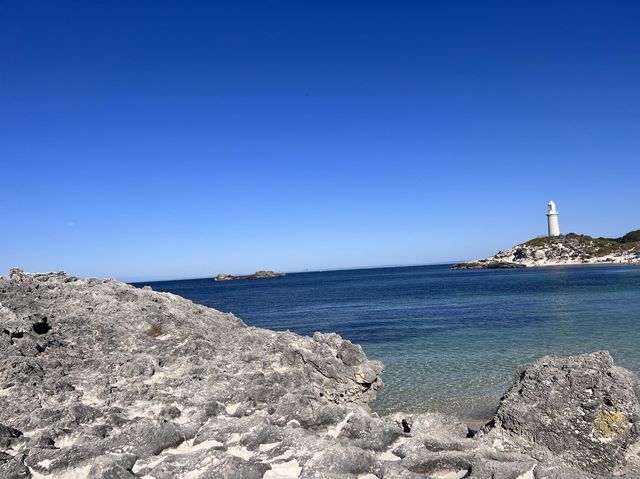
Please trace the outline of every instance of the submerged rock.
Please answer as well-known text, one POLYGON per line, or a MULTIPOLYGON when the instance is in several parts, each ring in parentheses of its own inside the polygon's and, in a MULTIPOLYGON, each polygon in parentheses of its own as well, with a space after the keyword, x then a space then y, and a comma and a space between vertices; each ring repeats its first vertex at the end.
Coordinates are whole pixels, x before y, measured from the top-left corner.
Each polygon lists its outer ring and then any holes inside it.
POLYGON ((614 472, 636 478, 638 401, 636 376, 614 365, 607 353, 561 359, 547 358, 519 370, 513 386, 502 401, 493 425, 474 436, 460 420, 439 414, 396 414, 382 419, 367 408, 381 386, 382 363, 368 360, 360 347, 333 334, 316 334, 311 337, 250 327, 234 316, 206 308, 174 295, 137 288, 111 280, 77 278, 60 273, 30 274, 14 270, 0 280, 0 478, 31 477, 113 479, 145 478, 330 479, 505 478, 519 479, 607 477, 614 472))

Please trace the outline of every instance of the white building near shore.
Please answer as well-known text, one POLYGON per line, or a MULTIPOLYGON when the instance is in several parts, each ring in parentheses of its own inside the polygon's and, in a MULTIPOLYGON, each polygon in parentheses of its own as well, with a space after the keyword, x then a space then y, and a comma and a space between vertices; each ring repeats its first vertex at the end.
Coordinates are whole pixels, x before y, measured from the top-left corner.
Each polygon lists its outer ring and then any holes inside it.
POLYGON ((548 222, 548 236, 551 237, 560 236, 560 231, 558 217, 558 212, 555 204, 553 200, 548 203, 548 210, 547 214, 548 222))

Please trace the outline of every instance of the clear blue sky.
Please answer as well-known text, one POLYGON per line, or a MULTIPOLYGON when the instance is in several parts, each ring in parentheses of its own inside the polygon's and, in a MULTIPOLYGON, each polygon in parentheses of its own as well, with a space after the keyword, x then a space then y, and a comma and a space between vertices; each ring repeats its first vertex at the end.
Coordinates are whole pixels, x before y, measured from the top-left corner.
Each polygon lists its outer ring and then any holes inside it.
POLYGON ((35 271, 64 270, 75 274, 137 279, 204 277, 222 272, 241 273, 263 268, 286 271, 380 265, 444 262, 490 255, 502 248, 546 232, 546 202, 557 201, 562 230, 613 237, 640 227, 640 1, 465 1, 390 2, 366 1, 45 1, 13 0, 0 3, 0 154, 3 204, 0 237, 0 271, 16 266, 35 271))

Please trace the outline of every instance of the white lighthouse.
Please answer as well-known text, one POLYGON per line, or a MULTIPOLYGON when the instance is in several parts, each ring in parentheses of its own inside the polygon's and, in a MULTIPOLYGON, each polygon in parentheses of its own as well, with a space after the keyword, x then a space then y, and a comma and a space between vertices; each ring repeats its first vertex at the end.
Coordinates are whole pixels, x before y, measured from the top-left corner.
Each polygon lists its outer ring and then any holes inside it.
POLYGON ((548 236, 551 237, 559 236, 560 234, 559 224, 558 217, 558 212, 555 204, 552 200, 548 204, 548 210, 547 214, 548 220, 548 236))

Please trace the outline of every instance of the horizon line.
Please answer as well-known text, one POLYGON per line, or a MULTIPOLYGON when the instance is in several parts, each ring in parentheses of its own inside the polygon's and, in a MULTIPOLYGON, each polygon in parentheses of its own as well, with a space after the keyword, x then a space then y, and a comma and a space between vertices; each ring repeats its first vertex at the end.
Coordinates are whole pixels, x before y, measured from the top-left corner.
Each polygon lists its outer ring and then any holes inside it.
MULTIPOLYGON (((459 261, 452 261, 412 264, 401 264, 379 265, 359 266, 332 268, 327 269, 309 270, 279 271, 273 271, 276 272, 283 273, 287 275, 292 274, 317 273, 360 270, 396 268, 402 268, 426 266, 433 266, 455 264, 467 260, 461 260, 459 261)), ((149 280, 131 281, 121 280, 124 282, 129 284, 150 283, 154 282, 177 281, 183 281, 209 279, 213 279, 215 275, 210 276, 191 278, 181 278, 163 279, 149 280)))

